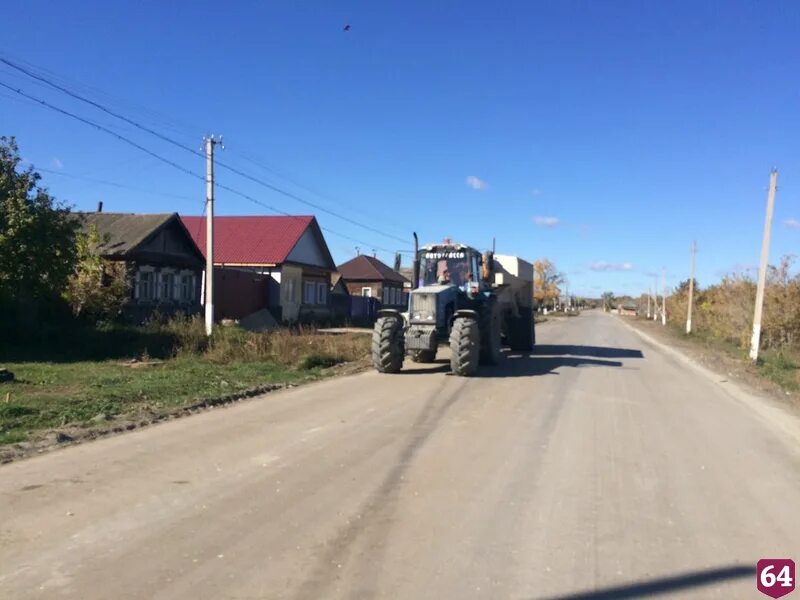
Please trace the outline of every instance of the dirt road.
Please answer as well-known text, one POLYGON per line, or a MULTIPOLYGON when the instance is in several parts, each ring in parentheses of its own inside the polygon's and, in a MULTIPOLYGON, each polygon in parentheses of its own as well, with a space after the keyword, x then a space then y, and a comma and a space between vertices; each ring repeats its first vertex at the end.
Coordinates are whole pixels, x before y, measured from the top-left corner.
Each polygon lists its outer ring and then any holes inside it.
POLYGON ((177 598, 238 599, 275 598, 636 598, 658 593, 687 598, 758 598, 752 571, 758 557, 790 557, 800 562, 800 444, 792 434, 800 428, 789 414, 755 410, 760 400, 731 397, 724 383, 703 376, 643 340, 614 317, 589 313, 539 327, 537 355, 512 356, 474 380, 447 376, 445 365, 407 365, 405 373, 393 376, 370 373, 319 383, 0 467, 0 598, 177 598))

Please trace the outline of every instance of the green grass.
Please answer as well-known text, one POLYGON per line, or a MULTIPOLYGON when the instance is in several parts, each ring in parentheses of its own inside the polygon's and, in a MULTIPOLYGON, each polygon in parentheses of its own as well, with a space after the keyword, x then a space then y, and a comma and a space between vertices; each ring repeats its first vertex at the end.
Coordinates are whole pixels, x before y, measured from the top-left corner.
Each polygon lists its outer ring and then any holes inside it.
POLYGON ((362 359, 369 354, 369 337, 350 334, 320 334, 312 330, 280 331, 264 334, 249 333, 236 328, 219 328, 210 342, 204 335, 201 321, 190 320, 136 328, 89 329, 75 332, 71 344, 61 339, 50 345, 33 344, 0 348, 0 364, 14 373, 16 381, 0 383, 0 445, 26 441, 38 431, 60 428, 84 428, 109 427, 106 419, 121 418, 143 420, 175 412, 193 403, 220 399, 255 388, 275 384, 297 384, 326 376, 333 365, 362 359), (159 358, 145 366, 141 363, 154 356, 159 358), (131 366, 130 358, 141 359, 137 366, 131 366))
POLYGON ((796 391, 800 389, 800 372, 798 369, 798 364, 790 357, 783 353, 766 351, 760 353, 758 364, 758 369, 763 376, 789 391, 796 391))
POLYGON ((96 424, 90 420, 98 415, 140 417, 164 414, 194 402, 219 398, 264 385, 278 383, 298 383, 321 377, 321 368, 296 369, 272 363, 238 362, 219 364, 192 358, 178 358, 150 367, 130 368, 113 361, 60 363, 9 363, 4 365, 16 374, 17 381, 0 385, 0 444, 24 441, 31 431, 69 426, 89 427, 96 424), (10 394, 9 402, 5 402, 6 394, 10 394))

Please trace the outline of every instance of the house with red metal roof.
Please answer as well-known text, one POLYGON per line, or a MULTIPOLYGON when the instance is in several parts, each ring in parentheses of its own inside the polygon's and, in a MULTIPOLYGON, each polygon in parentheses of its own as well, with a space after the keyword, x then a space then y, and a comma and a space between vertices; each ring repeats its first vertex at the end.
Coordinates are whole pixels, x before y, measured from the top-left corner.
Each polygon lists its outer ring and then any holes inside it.
MULTIPOLYGON (((242 318, 242 312, 268 308, 279 321, 289 322, 326 319, 330 315, 329 296, 332 275, 336 267, 317 221, 314 216, 214 216, 215 311, 217 318, 242 318), (248 284, 258 280, 257 286, 248 284)), ((206 217, 182 216, 182 221, 205 257, 206 251, 206 217)))
POLYGON ((407 304, 407 297, 403 289, 409 282, 406 278, 375 257, 360 255, 336 267, 341 279, 351 296, 360 296, 377 298, 384 307, 401 308, 407 304))

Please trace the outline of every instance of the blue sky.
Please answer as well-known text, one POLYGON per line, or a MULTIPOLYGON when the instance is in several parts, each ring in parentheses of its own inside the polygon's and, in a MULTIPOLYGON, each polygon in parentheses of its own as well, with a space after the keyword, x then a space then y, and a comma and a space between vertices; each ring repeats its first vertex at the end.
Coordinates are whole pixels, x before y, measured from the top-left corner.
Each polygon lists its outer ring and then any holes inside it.
MULTIPOLYGON (((204 133, 224 134, 226 148, 218 158, 332 211, 406 240, 415 229, 425 243, 448 237, 486 249, 496 236, 498 252, 554 260, 578 294, 640 293, 664 267, 671 285, 688 276, 690 240, 698 240, 698 280, 706 285, 733 268, 748 268, 758 263, 769 170, 780 169, 771 259, 800 250, 800 4, 796 2, 298 2, 141 2, 32 2, 6 4, 0 27, 0 56, 22 61, 136 120, 199 149, 204 133)), ((103 200, 108 211, 201 213, 204 184, 111 137, 0 89, 0 133, 16 135, 25 159, 57 173, 42 173, 51 193, 87 211, 103 200), (74 176, 121 184, 117 188, 74 176)), ((391 263, 391 251, 412 245, 360 228, 221 170, 217 180, 287 212, 317 215, 322 225, 362 243, 329 233, 328 242, 337 262, 351 258, 357 245, 391 263)), ((191 170, 203 172, 203 161, 0 65, 1 81, 114 129, 191 170)), ((220 189, 217 194, 217 214, 268 214, 267 210, 220 189)))

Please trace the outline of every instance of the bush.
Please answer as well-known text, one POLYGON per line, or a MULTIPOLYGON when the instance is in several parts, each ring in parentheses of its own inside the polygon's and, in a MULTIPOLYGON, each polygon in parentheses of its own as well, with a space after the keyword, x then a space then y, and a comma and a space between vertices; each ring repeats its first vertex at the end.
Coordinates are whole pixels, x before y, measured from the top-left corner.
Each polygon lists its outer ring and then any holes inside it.
MULTIPOLYGON (((750 276, 741 272, 725 276, 720 283, 703 289, 696 286, 693 313, 693 331, 733 344, 742 349, 748 348, 750 344, 757 282, 750 276)), ((767 276, 762 324, 761 344, 764 349, 800 353, 800 275, 790 275, 794 257, 782 257, 778 266, 769 266, 767 276)), ((685 323, 688 304, 688 285, 684 282, 667 300, 668 319, 671 323, 682 328, 685 323)))

